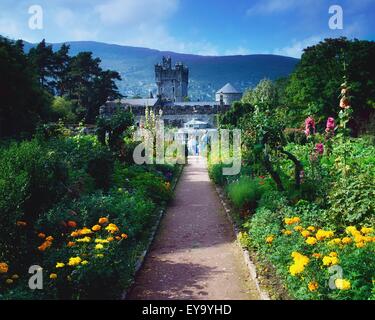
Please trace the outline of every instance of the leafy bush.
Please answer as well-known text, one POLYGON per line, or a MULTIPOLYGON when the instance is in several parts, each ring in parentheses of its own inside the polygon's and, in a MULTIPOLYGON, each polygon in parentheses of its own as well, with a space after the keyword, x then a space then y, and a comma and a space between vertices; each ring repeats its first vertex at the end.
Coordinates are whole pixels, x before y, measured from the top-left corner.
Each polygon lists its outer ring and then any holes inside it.
POLYGON ((227 188, 229 197, 232 202, 236 208, 253 212, 257 206, 257 203, 261 197, 263 190, 264 192, 264 188, 263 184, 266 182, 262 179, 253 179, 247 176, 243 176, 236 182, 229 184, 227 188))

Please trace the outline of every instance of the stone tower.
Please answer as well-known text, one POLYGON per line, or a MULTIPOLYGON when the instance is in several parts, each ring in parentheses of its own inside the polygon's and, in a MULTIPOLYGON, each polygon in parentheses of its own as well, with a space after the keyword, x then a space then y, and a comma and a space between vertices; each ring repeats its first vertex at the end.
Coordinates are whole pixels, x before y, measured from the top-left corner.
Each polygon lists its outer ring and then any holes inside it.
POLYGON ((172 65, 171 57, 163 57, 162 63, 156 64, 155 67, 155 78, 158 89, 158 95, 161 99, 170 101, 175 102, 182 102, 188 95, 188 84, 189 70, 186 66, 181 63, 176 63, 173 68, 172 65))

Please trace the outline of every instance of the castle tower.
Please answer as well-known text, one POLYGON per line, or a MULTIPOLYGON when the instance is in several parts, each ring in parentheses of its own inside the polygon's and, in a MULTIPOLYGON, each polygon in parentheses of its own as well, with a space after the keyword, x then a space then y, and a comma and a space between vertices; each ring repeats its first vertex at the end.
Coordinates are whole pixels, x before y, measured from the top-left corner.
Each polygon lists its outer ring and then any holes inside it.
POLYGON ((176 63, 173 68, 172 65, 171 57, 163 57, 162 63, 155 65, 155 78, 158 89, 158 95, 161 99, 170 101, 175 102, 182 102, 188 95, 188 83, 189 69, 181 63, 176 63))

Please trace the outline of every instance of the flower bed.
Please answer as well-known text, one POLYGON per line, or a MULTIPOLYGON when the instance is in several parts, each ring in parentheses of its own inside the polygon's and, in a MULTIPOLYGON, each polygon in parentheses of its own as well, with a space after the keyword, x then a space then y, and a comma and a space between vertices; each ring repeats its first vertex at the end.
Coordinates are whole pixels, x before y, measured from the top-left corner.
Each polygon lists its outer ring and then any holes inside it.
POLYGON ((121 162, 104 146, 100 144, 95 136, 77 136, 72 137, 57 137, 44 142, 37 139, 27 142, 15 143, 10 146, 0 148, 1 169, 0 174, 0 207, 2 227, 0 234, 0 299, 117 299, 132 281, 135 265, 146 244, 153 226, 160 210, 172 196, 171 183, 178 167, 166 165, 135 166, 121 162), (31 276, 28 272, 30 265, 38 265, 43 268, 43 290, 30 290, 28 284, 31 276))

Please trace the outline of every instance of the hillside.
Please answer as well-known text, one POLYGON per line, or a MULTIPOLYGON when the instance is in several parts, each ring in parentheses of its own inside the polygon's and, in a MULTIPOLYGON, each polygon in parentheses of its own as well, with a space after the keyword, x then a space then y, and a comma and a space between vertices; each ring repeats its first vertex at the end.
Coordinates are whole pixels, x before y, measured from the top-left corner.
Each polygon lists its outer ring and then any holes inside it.
MULTIPOLYGON (((92 51, 94 55, 101 59, 103 67, 117 70, 121 75, 123 79, 119 85, 121 92, 126 95, 131 96, 137 95, 146 96, 150 90, 155 91, 156 87, 154 81, 154 65, 161 60, 162 56, 167 55, 172 57, 172 63, 180 61, 186 64, 190 70, 189 95, 192 99, 209 100, 213 99, 215 91, 219 89, 229 81, 238 89, 243 91, 247 88, 253 86, 263 78, 274 79, 285 76, 292 72, 299 59, 274 55, 216 56, 204 56, 160 51, 151 49, 117 45, 87 41, 78 42, 67 42, 71 47, 71 53, 75 54, 81 51, 92 51)), ((28 50, 33 44, 25 44, 25 49, 28 50)), ((54 49, 58 49, 61 44, 53 44, 54 49)))

